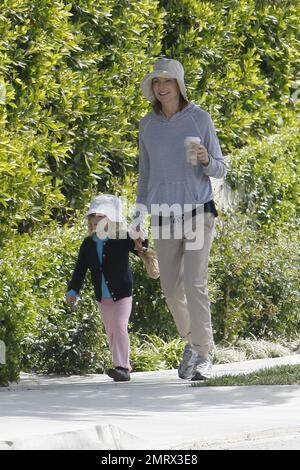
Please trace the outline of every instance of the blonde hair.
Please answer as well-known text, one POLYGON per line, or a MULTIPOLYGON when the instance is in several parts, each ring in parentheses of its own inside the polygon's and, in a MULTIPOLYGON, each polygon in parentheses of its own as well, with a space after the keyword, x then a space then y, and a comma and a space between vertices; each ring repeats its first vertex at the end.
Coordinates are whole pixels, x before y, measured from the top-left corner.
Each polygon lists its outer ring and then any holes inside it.
POLYGON ((92 218, 96 215, 94 214, 89 214, 87 217, 88 233, 90 235, 91 235, 95 232, 93 228, 92 221, 91 223, 92 218))

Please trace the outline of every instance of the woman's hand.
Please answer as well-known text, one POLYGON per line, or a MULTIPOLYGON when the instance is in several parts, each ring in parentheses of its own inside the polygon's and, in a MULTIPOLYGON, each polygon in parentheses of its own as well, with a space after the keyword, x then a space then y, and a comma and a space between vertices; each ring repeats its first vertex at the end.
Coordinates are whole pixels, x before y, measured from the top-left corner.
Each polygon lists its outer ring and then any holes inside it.
POLYGON ((209 163, 210 159, 206 148, 202 145, 195 144, 194 146, 195 152, 196 150, 197 159, 202 165, 207 166, 209 163))

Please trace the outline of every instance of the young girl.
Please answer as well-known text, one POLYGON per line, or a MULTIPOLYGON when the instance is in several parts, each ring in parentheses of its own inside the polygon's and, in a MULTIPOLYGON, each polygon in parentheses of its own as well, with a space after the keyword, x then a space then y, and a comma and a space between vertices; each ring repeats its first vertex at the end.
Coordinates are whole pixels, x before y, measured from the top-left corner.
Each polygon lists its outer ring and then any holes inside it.
POLYGON ((124 221, 121 213, 120 202, 116 195, 97 195, 92 199, 89 210, 85 215, 88 221, 90 235, 82 242, 74 272, 68 287, 67 302, 70 306, 74 304, 84 281, 87 270, 90 270, 96 298, 98 306, 105 328, 108 337, 110 350, 112 354, 114 368, 107 371, 108 375, 116 381, 129 381, 131 369, 129 359, 130 345, 129 347, 128 323, 132 307, 132 275, 129 263, 129 251, 138 255, 137 245, 125 232, 125 237, 119 238, 118 230, 124 221), (110 233, 113 228, 117 228, 117 236, 109 237, 110 233))

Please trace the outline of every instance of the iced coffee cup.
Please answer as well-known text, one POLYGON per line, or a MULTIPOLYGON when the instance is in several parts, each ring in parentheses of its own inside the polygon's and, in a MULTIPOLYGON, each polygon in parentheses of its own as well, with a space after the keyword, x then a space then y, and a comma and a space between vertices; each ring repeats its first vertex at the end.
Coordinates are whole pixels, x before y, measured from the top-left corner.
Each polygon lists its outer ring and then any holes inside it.
POLYGON ((185 150, 185 154, 187 162, 193 165, 197 165, 198 161, 197 159, 197 155, 195 147, 195 144, 200 146, 201 141, 200 137, 189 136, 185 138, 184 144, 185 150))

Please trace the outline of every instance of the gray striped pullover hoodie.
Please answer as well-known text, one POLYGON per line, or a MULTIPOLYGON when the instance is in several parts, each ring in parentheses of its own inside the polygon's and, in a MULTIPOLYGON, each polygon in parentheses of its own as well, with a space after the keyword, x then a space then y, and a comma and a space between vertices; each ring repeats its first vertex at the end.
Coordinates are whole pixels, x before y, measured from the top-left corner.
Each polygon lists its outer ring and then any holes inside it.
POLYGON ((148 114, 141 120, 139 130, 139 173, 137 197, 137 204, 144 204, 151 213, 151 204, 179 204, 184 210, 184 204, 203 204, 213 198, 211 182, 209 177, 222 178, 226 173, 226 168, 214 126, 210 114, 191 102, 182 111, 178 112, 168 119, 162 113, 158 114, 153 111, 148 114), (208 166, 204 166, 199 162, 195 167, 185 160, 184 139, 188 136, 197 136, 201 138, 201 144, 205 146, 208 152, 210 161, 208 166))

